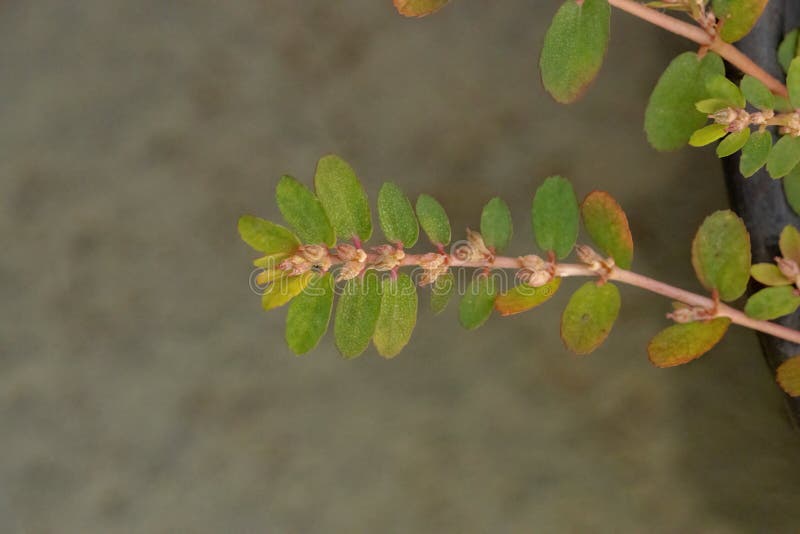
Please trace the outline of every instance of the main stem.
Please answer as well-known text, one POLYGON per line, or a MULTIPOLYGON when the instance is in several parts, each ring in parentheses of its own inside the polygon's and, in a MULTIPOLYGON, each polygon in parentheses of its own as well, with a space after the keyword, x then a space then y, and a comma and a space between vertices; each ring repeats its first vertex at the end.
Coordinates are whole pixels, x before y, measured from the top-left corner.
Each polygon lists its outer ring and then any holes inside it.
MULTIPOLYGON (((611 280, 637 287, 682 303, 692 307, 700 308, 713 312, 709 317, 727 317, 735 324, 800 344, 800 332, 772 322, 754 319, 746 315, 741 311, 707 297, 678 288, 637 273, 614 266, 604 270, 596 270, 586 265, 578 264, 554 263, 553 275, 559 277, 590 277, 607 280, 611 280)), ((521 270, 523 265, 519 257, 496 256, 488 259, 462 260, 452 255, 445 255, 447 265, 451 267, 462 267, 521 270)), ((426 255, 406 254, 398 265, 404 266, 420 266, 426 255)), ((376 261, 376 255, 370 253, 363 264, 365 268, 376 261)), ((331 264, 344 263, 335 252, 330 254, 331 264)))
POLYGON ((788 97, 787 87, 780 81, 772 76, 748 57, 732 45, 708 34, 705 30, 700 27, 680 20, 632 0, 608 0, 609 4, 666 30, 686 38, 717 53, 729 63, 743 72, 758 79, 774 93, 784 97, 788 97))

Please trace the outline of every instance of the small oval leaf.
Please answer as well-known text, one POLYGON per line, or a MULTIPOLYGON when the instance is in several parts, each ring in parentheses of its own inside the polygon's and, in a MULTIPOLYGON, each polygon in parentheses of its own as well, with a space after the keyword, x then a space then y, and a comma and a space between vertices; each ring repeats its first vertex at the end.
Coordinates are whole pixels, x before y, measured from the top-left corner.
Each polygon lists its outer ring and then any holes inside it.
POLYGON ((662 368, 671 367, 687 363, 698 358, 710 350, 723 338, 729 327, 731 320, 726 317, 721 317, 712 320, 673 325, 663 330, 652 339, 648 346, 649 359, 656 366, 662 368))
POLYGON ((800 296, 796 295, 794 286, 781 286, 779 287, 770 287, 762 289, 751 296, 746 303, 744 310, 747 315, 753 318, 763 320, 772 320, 793 313, 800 305, 800 296))
POLYGON ((532 206, 532 222, 534 235, 540 248, 545 251, 553 251, 559 260, 565 257, 570 253, 576 242, 579 228, 579 207, 571 182, 559 176, 554 176, 546 179, 542 185, 537 189, 532 206))
POLYGON ((306 289, 291 302, 287 313, 285 337, 289 348, 297 355, 305 354, 315 348, 327 330, 332 310, 333 300, 333 277, 331 273, 327 273, 321 276, 315 274, 306 289))
POLYGON ((788 90, 790 103, 795 109, 800 108, 800 57, 795 57, 791 62, 787 74, 786 85, 788 90))
POLYGON ((592 239, 605 254, 612 257, 617 265, 624 269, 629 269, 632 263, 633 255, 633 242, 627 218, 621 207, 611 195, 602 191, 594 191, 585 198, 581 206, 581 214, 586 228, 592 239))
POLYGON ((498 253, 505 249, 512 237, 513 229, 511 214, 510 210, 507 205, 502 199, 495 197, 486 204, 482 212, 480 226, 482 236, 486 245, 491 249, 498 253))
POLYGON ((539 65, 543 83, 546 89, 558 102, 569 103, 577 100, 596 76, 602 64, 607 48, 610 30, 610 7, 607 0, 566 0, 555 15, 546 34, 539 65))
POLYGON ((385 236, 390 242, 395 244, 400 243, 407 248, 413 247, 417 241, 419 233, 419 225, 410 202, 406 196, 396 184, 387 182, 381 187, 378 198, 378 208, 380 223, 385 236))
POLYGON ((614 284, 608 283, 599 286, 594 282, 587 282, 572 295, 562 316, 561 325, 561 336, 564 343, 567 348, 579 355, 589 354, 602 344, 609 334, 618 315, 621 304, 619 290, 614 284))
POLYGON ((418 197, 416 205, 416 212, 420 224, 432 243, 438 245, 446 246, 450 242, 451 236, 451 229, 449 219, 444 209, 439 202, 429 195, 423 194, 418 197))
POLYGON ((779 238, 779 246, 782 257, 792 260, 799 264, 800 264, 800 232, 793 226, 787 224, 782 231, 779 238))
POLYGON ((739 108, 744 108, 746 104, 745 99, 739 87, 723 75, 712 75, 706 81, 706 88, 711 98, 717 98, 728 102, 731 106, 739 108))
POLYGON ((770 90, 758 79, 749 75, 745 75, 740 82, 740 88, 747 102, 760 110, 769 110, 774 109, 775 103, 774 97, 770 90))
POLYGON ((306 186, 290 176, 283 176, 276 188, 276 198, 279 209, 287 223, 293 227, 300 239, 307 244, 324 244, 330 247, 334 245, 336 240, 333 228, 321 203, 314 193, 306 186))
POLYGON ((320 159, 317 166, 315 177, 315 184, 316 192, 337 235, 342 239, 350 239, 355 237, 365 242, 370 239, 372 231, 371 212, 366 194, 354 171, 346 162, 336 155, 329 155, 320 159))
POLYGON ((793 284, 792 282, 785 277, 777 266, 777 265, 769 263, 761 263, 751 266, 751 276, 757 281, 768 286, 780 286, 793 284))
POLYGON ((384 357, 389 358, 396 356, 409 341, 416 323, 418 302, 416 287, 410 277, 404 273, 399 273, 397 279, 393 280, 388 278, 383 280, 380 311, 375 330, 373 341, 379 354, 384 357))
POLYGON ((778 368, 776 374, 777 381, 783 390, 789 395, 795 397, 800 396, 800 356, 794 356, 781 364, 778 368))
POLYGON ((675 150, 684 146, 695 131, 703 126, 707 120, 706 115, 696 110, 695 103, 710 98, 705 85, 706 79, 714 75, 724 75, 724 66, 719 56, 712 52, 707 54, 701 60, 696 53, 686 52, 676 57, 662 74, 650 97, 645 114, 645 128, 649 142, 655 148, 662 151, 675 150))
POLYGON ((699 281, 709 290, 717 289, 720 297, 724 302, 734 300, 744 293, 749 279, 751 259, 750 239, 743 221, 730 210, 722 210, 714 213, 705 219, 695 236, 692 246, 692 262, 699 281))
POLYGON ((793 137, 789 135, 784 135, 776 142, 767 159, 767 170, 771 177, 776 179, 781 178, 789 174, 800 162, 800 137, 793 137))
POLYGON ((348 359, 354 358, 362 354, 367 347, 374 333, 380 311, 381 299, 378 275, 373 271, 367 271, 363 276, 350 280, 345 284, 337 305, 334 326, 334 334, 337 347, 343 356, 348 359))
POLYGON ((395 6, 399 13, 407 17, 424 17, 437 11, 450 1, 448 0, 393 0, 395 6))
POLYGON ((298 276, 284 276, 277 279, 268 286, 262 295, 262 308, 266 311, 285 305, 304 290, 310 281, 312 273, 308 272, 298 276))
POLYGON ((727 131, 725 126, 721 124, 713 123, 693 132, 689 140, 689 145, 696 147, 701 147, 710 144, 726 135, 727 131))
POLYGON ((751 132, 749 128, 746 128, 740 131, 732 133, 720 142, 716 149, 717 156, 721 158, 729 156, 740 150, 746 144, 749 139, 751 132))
POLYGON ((534 308, 542 304, 551 298, 556 292, 560 286, 562 279, 557 277, 541 287, 533 287, 526 284, 520 284, 497 297, 494 304, 495 309, 499 312, 501 316, 508 316, 524 312, 534 308))
POLYGON ((296 236, 284 227, 254 216, 248 215, 243 215, 238 222, 238 230, 241 237, 247 244, 256 250, 267 253, 268 255, 283 254, 291 254, 297 249, 300 243, 296 236))
POLYGON ((783 186, 787 201, 795 213, 800 214, 800 166, 798 166, 788 175, 783 180, 783 186))
POLYGON ((772 148, 772 136, 770 132, 766 131, 764 132, 756 132, 752 133, 743 148, 740 160, 740 172, 746 178, 750 177, 766 164, 768 158, 772 148))
POLYGON ((490 316, 495 303, 497 282, 493 276, 486 276, 482 274, 475 276, 460 303, 459 312, 459 319, 462 326, 469 330, 475 329, 483 325, 490 316))
POLYGON ((442 312, 447 306, 453 294, 455 286, 455 278, 451 272, 447 272, 437 278, 435 282, 431 286, 431 299, 430 303, 432 312, 436 315, 442 312))
POLYGON ((793 59, 798 56, 798 37, 800 34, 800 29, 795 29, 786 34, 779 46, 777 54, 779 62, 785 73, 788 72, 790 66, 793 59))
POLYGON ((712 0, 712 7, 714 13, 720 21, 719 30, 719 36, 725 41, 731 43, 737 41, 747 35, 756 23, 761 15, 766 5, 768 0, 712 0))
POLYGON ((695 108, 700 112, 704 114, 711 114, 723 109, 730 107, 730 105, 727 101, 716 98, 708 98, 695 103, 695 108))

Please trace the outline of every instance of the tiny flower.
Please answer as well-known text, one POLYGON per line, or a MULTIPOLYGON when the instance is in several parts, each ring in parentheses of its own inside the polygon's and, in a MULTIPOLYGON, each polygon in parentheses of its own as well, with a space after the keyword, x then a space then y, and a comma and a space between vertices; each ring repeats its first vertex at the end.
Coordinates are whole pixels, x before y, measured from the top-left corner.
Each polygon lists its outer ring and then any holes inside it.
POLYGON ((424 255, 420 258, 419 265, 425 271, 420 281, 420 286, 428 285, 436 281, 437 279, 448 271, 449 267, 447 263, 447 256, 439 253, 429 253, 424 255))
POLYGON ((372 266, 375 269, 379 271, 389 271, 399 266, 405 257, 405 252, 402 250, 389 245, 381 245, 373 249, 377 256, 372 266))
POLYGON ((533 287, 540 287, 550 282, 553 278, 552 265, 535 255, 529 255, 518 258, 522 267, 517 273, 517 278, 522 282, 533 287))
POLYGON ((797 282, 799 275, 800 277, 800 268, 797 263, 793 260, 781 257, 775 257, 776 264, 781 272, 788 280, 797 282))

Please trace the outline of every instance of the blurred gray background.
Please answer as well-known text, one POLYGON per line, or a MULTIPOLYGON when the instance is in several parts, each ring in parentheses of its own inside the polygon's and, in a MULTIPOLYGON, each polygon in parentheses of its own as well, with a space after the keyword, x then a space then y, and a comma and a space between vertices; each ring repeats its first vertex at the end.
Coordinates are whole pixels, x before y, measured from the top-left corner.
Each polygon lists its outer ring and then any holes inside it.
POLYGON ((384 361, 371 349, 357 361, 342 361, 329 334, 311 356, 294 358, 283 343, 284 310, 265 314, 247 285, 253 253, 237 238, 236 219, 245 212, 278 219, 272 191, 282 173, 291 173, 310 184, 316 158, 338 152, 355 167, 373 200, 382 180, 395 180, 413 197, 424 191, 441 198, 457 230, 477 223, 482 204, 497 194, 511 205, 517 230, 512 249, 520 253, 533 248, 527 215, 533 190, 544 177, 557 172, 572 178, 581 196, 598 187, 612 192, 628 211, 637 246, 635 269, 697 291, 688 255, 690 237, 705 215, 727 205, 718 161, 709 149, 660 154, 649 148, 642 130, 645 101, 662 68, 688 44, 617 12, 606 66, 584 100, 570 107, 554 104, 541 88, 536 67, 543 34, 558 2, 458 0, 434 17, 415 21, 396 16, 389 0, 138 0, 6 0, 0 4, 0 361, 0 532, 233 532, 305 533, 448 532, 796 532, 800 516, 800 435, 791 428, 754 336, 736 327, 714 352, 686 367, 659 371, 647 362, 645 344, 667 321, 668 301, 624 288, 622 316, 607 343, 589 358, 570 355, 560 343, 557 324, 569 290, 538 311, 507 319, 494 318, 478 332, 465 333, 457 324, 455 305, 435 318, 424 308, 410 346, 394 361, 384 361))

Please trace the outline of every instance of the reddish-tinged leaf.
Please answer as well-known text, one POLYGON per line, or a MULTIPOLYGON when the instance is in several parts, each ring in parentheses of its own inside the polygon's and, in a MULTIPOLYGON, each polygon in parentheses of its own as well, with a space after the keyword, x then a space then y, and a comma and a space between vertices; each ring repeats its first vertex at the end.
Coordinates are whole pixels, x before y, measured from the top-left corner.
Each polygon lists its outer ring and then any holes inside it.
POLYGON ((604 253, 612 257, 617 265, 624 269, 630 269, 633 257, 633 242, 627 218, 623 210, 611 195, 602 191, 596 191, 589 194, 584 200, 581 206, 581 212, 585 227, 593 240, 604 253))
POLYGON ((797 397, 800 396, 800 356, 794 356, 780 365, 777 370, 777 380, 782 389, 791 396, 797 397))
POLYGON ((393 0, 394 5, 399 13, 407 17, 421 17, 426 16, 435 12, 442 8, 450 0, 393 0))
POLYGON ((728 209, 716 212, 705 219, 698 231, 692 244, 692 263, 699 280, 709 291, 717 288, 720 298, 724 301, 734 300, 743 294, 750 276, 751 253, 749 235, 741 219, 728 209))
POLYGON ((500 295, 496 298, 494 306, 501 316, 507 316, 517 314, 529 310, 542 304, 551 298, 556 292, 560 286, 562 278, 555 278, 542 287, 533 287, 526 284, 521 284, 500 295))
POLYGON ((663 368, 675 366, 687 363, 703 355, 716 345, 726 333, 731 321, 725 317, 720 317, 712 320, 673 325, 663 330, 652 339, 648 346, 649 359, 655 366, 663 368))

